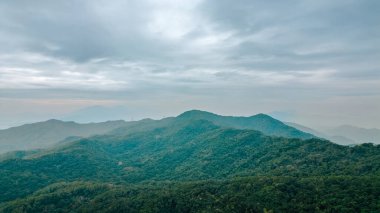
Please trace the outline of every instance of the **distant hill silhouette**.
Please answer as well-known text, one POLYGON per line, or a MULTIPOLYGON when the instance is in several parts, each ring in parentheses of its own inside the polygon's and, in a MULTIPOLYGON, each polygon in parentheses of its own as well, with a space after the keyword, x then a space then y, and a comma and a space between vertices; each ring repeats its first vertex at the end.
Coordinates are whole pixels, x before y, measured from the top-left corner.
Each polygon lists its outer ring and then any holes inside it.
POLYGON ((124 121, 112 121, 97 123, 80 124, 73 122, 65 122, 58 120, 52 119, 47 121, 28 124, 3 130, 0 130, 0 153, 17 150, 26 150, 44 148, 55 144, 60 141, 65 139, 70 136, 87 137, 92 135, 103 134, 126 124, 124 121))
POLYGON ((344 125, 322 131, 318 131, 302 125, 296 123, 286 122, 284 123, 288 125, 321 138, 324 138, 338 144, 345 145, 352 145, 356 144, 369 143, 380 144, 380 130, 375 128, 369 129, 357 127, 349 125, 344 125))

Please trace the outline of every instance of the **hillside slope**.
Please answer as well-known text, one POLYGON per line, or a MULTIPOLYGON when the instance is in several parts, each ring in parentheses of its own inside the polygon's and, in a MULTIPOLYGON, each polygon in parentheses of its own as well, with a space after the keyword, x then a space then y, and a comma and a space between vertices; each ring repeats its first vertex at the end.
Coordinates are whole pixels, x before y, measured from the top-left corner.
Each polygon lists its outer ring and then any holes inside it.
POLYGON ((81 124, 73 122, 66 122, 58 120, 52 120, 24 125, 3 130, 0 130, 0 154, 11 151, 22 150, 26 150, 46 148, 59 142, 64 141, 69 137, 88 137, 94 135, 101 135, 106 133, 123 135, 130 132, 139 131, 145 131, 171 124, 180 120, 188 121, 201 119, 210 121, 217 125, 224 127, 228 127, 240 129, 248 129, 260 131, 267 135, 294 138, 309 139, 314 137, 313 135, 300 131, 266 115, 260 114, 248 117, 244 117, 222 116, 207 112, 196 110, 190 110, 176 117, 172 117, 159 120, 146 119, 138 121, 126 122, 121 120, 96 123, 81 124))
POLYGON ((22 125, 23 126, 8 128, 10 129, 0 130, 0 153, 17 150, 28 150, 33 149, 46 148, 54 144, 71 136, 87 137, 93 135, 104 134, 112 130, 123 126, 127 122, 121 121, 111 121, 99 123, 80 124, 73 122, 65 122, 57 120, 49 120, 47 121, 22 125))
POLYGON ((179 120, 169 125, 147 131, 129 133, 125 135, 110 135, 98 136, 69 143, 54 149, 32 154, 21 159, 14 159, 6 160, 0 163, 0 190, 3 194, 1 201, 11 200, 31 193, 52 183, 63 181, 88 180, 121 183, 140 183, 146 181, 162 181, 173 180, 180 181, 193 180, 226 179, 235 177, 264 175, 268 176, 309 176, 332 175, 380 175, 380 147, 369 144, 353 147, 340 146, 324 140, 314 139, 305 140, 266 136, 255 130, 240 130, 220 127, 208 121, 202 120, 195 120, 187 121, 179 120))
POLYGON ((148 131, 157 128, 163 127, 180 122, 187 122, 195 120, 207 120, 218 126, 222 127, 246 130, 254 130, 259 131, 269 136, 305 139, 317 138, 313 135, 299 130, 269 116, 264 114, 259 114, 248 117, 236 116, 224 116, 204 111, 196 110, 189 110, 175 117, 170 117, 159 120, 146 119, 135 122, 129 122, 124 126, 111 132, 110 134, 121 135, 128 134, 126 133, 148 131))
POLYGON ((192 119, 197 120, 201 119, 210 121, 219 126, 240 129, 250 129, 259 131, 267 135, 272 136, 279 136, 281 137, 294 138, 308 139, 316 137, 311 134, 302 131, 288 125, 265 114, 259 114, 248 117, 224 116, 219 115, 208 112, 197 110, 192 110, 183 113, 176 118, 181 119, 185 119, 190 120, 192 119))

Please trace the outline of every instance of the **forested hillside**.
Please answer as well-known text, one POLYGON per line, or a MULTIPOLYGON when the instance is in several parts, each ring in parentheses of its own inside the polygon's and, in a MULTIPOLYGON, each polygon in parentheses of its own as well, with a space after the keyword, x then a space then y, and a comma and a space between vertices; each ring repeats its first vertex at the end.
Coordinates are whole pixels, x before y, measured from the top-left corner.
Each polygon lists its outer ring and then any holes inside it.
POLYGON ((174 122, 181 120, 207 120, 217 125, 224 127, 228 127, 240 129, 248 129, 260 131, 271 136, 279 136, 295 138, 309 139, 314 137, 313 135, 300 131, 266 115, 260 114, 248 117, 244 117, 222 116, 207 112, 196 110, 192 110, 181 114, 177 117, 172 117, 160 120, 145 119, 138 121, 131 121, 127 122, 122 120, 93 123, 81 124, 73 122, 68 122, 52 119, 47 121, 28 124, 3 130, 0 130, 0 154, 11 151, 28 151, 34 149, 44 149, 63 142, 71 141, 76 138, 94 136, 92 135, 113 134, 119 134, 124 135, 131 132, 151 130, 151 129, 170 125, 174 122))
POLYGON ((25 198, 0 205, 0 212, 38 212, 42 213, 59 212, 161 212, 282 212, 353 212, 380 212, 380 177, 361 177, 339 176, 336 177, 309 177, 305 178, 285 177, 262 177, 234 178, 229 180, 217 181, 175 182, 153 182, 140 185, 117 185, 106 183, 83 182, 61 183, 51 185, 25 198))
POLYGON ((23 197, 51 184, 64 181, 92 181, 124 185, 163 181, 229 180, 238 177, 277 177, 290 176, 296 178, 305 178, 337 176, 354 177, 375 177, 380 175, 380 146, 368 144, 352 147, 341 146, 328 141, 315 138, 306 140, 290 138, 267 136, 255 130, 243 130, 221 127, 209 121, 192 119, 178 119, 161 123, 159 128, 147 121, 148 127, 140 123, 139 127, 144 130, 140 132, 136 126, 133 131, 122 134, 113 134, 93 137, 63 144, 55 148, 26 154, 21 157, 5 160, 0 163, 0 191, 2 191, 1 201, 8 201, 23 197))

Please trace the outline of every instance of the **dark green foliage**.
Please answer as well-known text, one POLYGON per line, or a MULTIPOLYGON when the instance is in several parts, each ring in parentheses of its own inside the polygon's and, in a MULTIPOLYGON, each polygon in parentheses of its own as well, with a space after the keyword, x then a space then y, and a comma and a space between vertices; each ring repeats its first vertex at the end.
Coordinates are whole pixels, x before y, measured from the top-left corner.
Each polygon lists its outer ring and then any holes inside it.
POLYGON ((146 131, 150 127, 154 127, 154 128, 172 125, 179 122, 186 122, 198 120, 204 120, 209 121, 218 126, 230 128, 241 129, 247 129, 259 131, 266 135, 273 136, 278 136, 292 138, 298 138, 305 139, 316 138, 312 135, 301 131, 285 124, 280 121, 273 118, 267 115, 263 114, 259 114, 252 116, 248 117, 244 117, 224 116, 218 115, 208 112, 197 110, 192 110, 183 113, 175 118, 168 118, 161 120, 157 121, 151 120, 144 120, 141 122, 129 123, 126 127, 122 127, 119 129, 129 132, 132 127, 134 131, 137 129, 143 129, 146 131))
POLYGON ((316 138, 316 137, 308 133, 303 132, 297 129, 287 125, 282 122, 264 114, 259 114, 252 116, 248 117, 244 117, 224 116, 218 115, 208 112, 196 110, 192 110, 183 113, 176 117, 171 117, 160 120, 156 120, 146 119, 141 121, 133 122, 129 122, 122 127, 111 132, 111 134, 122 135, 129 133, 135 132, 148 131, 156 128, 160 128, 170 126, 174 126, 179 123, 188 122, 199 120, 204 120, 209 121, 218 126, 222 127, 240 129, 254 130, 259 131, 269 136, 278 136, 282 137, 306 139, 316 138))
POLYGON ((103 181, 118 183, 138 183, 149 181, 180 181, 218 179, 227 179, 240 176, 255 176, 260 175, 305 177, 306 176, 337 175, 351 175, 355 176, 370 175, 380 175, 380 147, 369 144, 353 147, 347 147, 334 144, 327 141, 316 139, 305 140, 270 137, 253 130, 242 130, 221 128, 206 120, 196 120, 186 121, 180 120, 168 126, 153 129, 149 131, 135 132, 123 135, 99 136, 66 144, 61 147, 31 155, 23 159, 14 159, 3 161, 0 165, 0 190, 2 194, 0 201, 5 201, 24 196, 52 183, 63 181, 73 181, 80 180, 103 181))
POLYGON ((224 117, 209 113, 197 111, 189 111, 175 118, 168 118, 157 121, 147 119, 136 122, 129 122, 108 134, 86 138, 70 137, 52 149, 8 153, 0 157, 0 212, 375 212, 380 209, 379 198, 380 188, 380 147, 372 144, 364 144, 352 147, 342 146, 304 134, 262 114, 248 118, 236 117, 224 117), (268 136, 251 129, 258 129, 273 136, 268 136), (276 137, 272 135, 281 135, 289 137, 276 137))
POLYGON ((287 125, 282 122, 264 114, 259 114, 252 116, 248 117, 244 117, 224 116, 218 115, 208 112, 196 110, 192 110, 186 112, 182 114, 177 117, 178 119, 191 120, 206 120, 210 121, 219 126, 240 129, 248 129, 260 131, 266 135, 293 138, 310 139, 316 137, 308 133, 303 132, 297 129, 287 125))
POLYGON ((238 178, 222 181, 174 182, 165 182, 126 186, 101 183, 93 183, 79 182, 54 184, 25 198, 2 204, 0 208, 2 212, 136 212, 263 212, 268 211, 281 212, 380 212, 380 177, 355 177, 339 176, 337 177, 315 177, 305 178, 283 177, 260 177, 238 178))

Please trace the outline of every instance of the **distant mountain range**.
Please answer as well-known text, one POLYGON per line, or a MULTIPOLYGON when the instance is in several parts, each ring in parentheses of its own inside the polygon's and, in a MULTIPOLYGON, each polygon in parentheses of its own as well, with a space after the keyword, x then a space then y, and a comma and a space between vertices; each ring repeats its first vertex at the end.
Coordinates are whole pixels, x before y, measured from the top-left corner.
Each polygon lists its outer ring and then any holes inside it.
POLYGON ((339 136, 339 137, 343 136, 358 143, 366 143, 370 142, 373 143, 380 144, 380 129, 376 129, 374 128, 370 129, 357 127, 349 125, 343 125, 327 130, 326 133, 333 136, 339 136))
POLYGON ((0 153, 17 150, 25 150, 46 148, 55 144, 71 136, 84 137, 95 135, 105 134, 107 132, 122 126, 127 122, 123 121, 113 121, 97 123, 81 124, 73 122, 65 122, 53 119, 47 121, 23 125, 18 127, 14 127, 0 131, 0 153))
POLYGON ((101 135, 116 129, 124 127, 125 132, 142 125, 146 128, 150 126, 156 127, 156 125, 163 124, 170 120, 194 120, 198 119, 208 120, 218 125, 225 127, 230 127, 240 129, 250 129, 260 131, 268 135, 307 139, 312 138, 312 135, 298 130, 266 115, 260 114, 249 117, 242 117, 222 116, 207 112, 196 110, 192 110, 184 113, 175 118, 171 118, 155 121, 156 120, 147 119, 135 122, 126 122, 121 120, 96 123, 81 124, 73 122, 66 122, 58 120, 52 120, 19 126, 0 131, 0 153, 18 150, 25 150, 45 148, 64 140, 69 137, 88 137, 94 135, 101 135))
MULTIPOLYGON (((356 208, 374 209, 373 205, 380 197, 372 188, 380 185, 380 180, 376 178, 380 175, 380 146, 365 144, 353 147, 341 146, 305 133, 263 114, 249 117, 228 117, 201 111, 189 111, 178 116, 159 120, 147 119, 135 122, 104 123, 99 128, 107 126, 109 131, 104 135, 98 135, 85 138, 71 138, 48 149, 9 153, 0 159, 0 190, 3 194, 0 198, 0 212, 13 212, 29 210, 25 212, 47 212, 47 208, 59 209, 63 212, 73 211, 74 206, 84 212, 95 212, 91 207, 95 205, 98 210, 103 208, 112 209, 104 212, 126 211, 131 208, 136 212, 143 211, 146 205, 153 203, 164 212, 168 209, 178 209, 173 212, 192 211, 199 206, 201 212, 208 210, 211 200, 199 203, 199 193, 207 192, 211 196, 203 199, 222 199, 228 196, 231 200, 227 203, 236 205, 235 210, 230 206, 215 203, 215 209, 223 208, 225 212, 239 212, 245 209, 258 212, 265 208, 286 211, 307 209, 326 208, 327 213, 333 209, 356 208), (358 206, 354 202, 357 198, 349 196, 339 188, 346 188, 346 183, 350 183, 350 190, 358 191, 369 201, 358 206), (306 204, 303 201, 313 194, 324 196, 322 192, 340 194, 335 197, 318 197, 306 204), (168 188, 172 188, 172 198, 166 197, 168 188), (243 204, 241 198, 253 196, 243 204), (135 201, 113 199, 126 197, 135 201), (330 201, 332 206, 322 207, 330 201), (183 202, 179 198, 186 200, 191 206, 183 202), (277 202, 267 202, 273 198, 277 202), (238 179, 248 176, 247 180, 238 179)), ((53 130, 72 125, 78 129, 85 128, 81 125, 57 121, 48 121, 37 125, 43 129, 54 126, 53 130)), ((93 134, 92 129, 87 134, 93 134)))
POLYGON ((377 205, 380 195, 376 189, 380 184, 380 147, 372 144, 364 144, 351 147, 339 145, 300 130, 263 114, 246 117, 221 116, 206 111, 192 110, 183 113, 176 117, 170 117, 159 120, 146 119, 132 122, 118 121, 88 124, 80 124, 55 120, 25 125, 1 131, 2 143, 6 145, 6 138, 12 139, 16 145, 28 148, 37 147, 49 147, 45 149, 9 152, 0 156, 0 212, 186 212, 259 212, 273 210, 277 212, 312 212, 317 209, 321 212, 354 212, 359 209, 367 211, 380 210, 377 205))
MULTIPOLYGON (((176 117, 171 117, 160 120, 144 119, 145 120, 127 122, 122 120, 82 124, 68 121, 52 120, 24 125, 3 130, 0 130, 0 153, 19 150, 28 150, 46 148, 61 142, 70 141, 74 138, 88 137, 94 135, 101 135, 106 133, 129 132, 134 131, 137 129, 146 130, 164 125, 173 120, 208 120, 219 126, 240 129, 245 129, 256 130, 270 136, 277 136, 291 138, 309 139, 314 137, 323 138, 342 145, 349 145, 372 142, 376 144, 380 142, 380 130, 360 128, 346 125, 324 131, 318 131, 299 124, 287 122, 282 122, 264 114, 259 114, 248 117, 223 116, 199 110, 192 110, 183 113, 176 117)), ((96 106, 93 110, 97 111, 96 106)))
POLYGON ((369 129, 357 127, 349 125, 344 125, 322 131, 318 131, 308 127, 299 124, 288 122, 284 123, 288 125, 298 129, 304 132, 309 133, 318 137, 327 139, 335 143, 343 145, 351 145, 365 143, 369 143, 380 144, 380 130, 375 128, 369 129))

